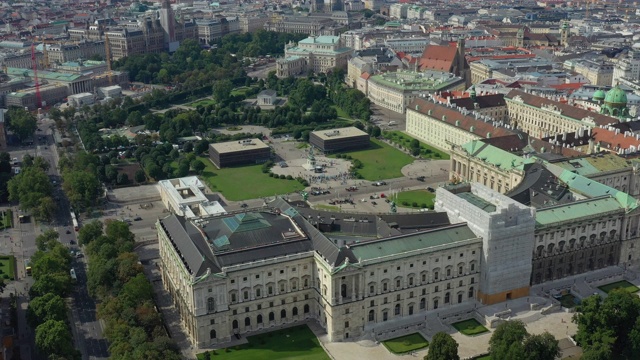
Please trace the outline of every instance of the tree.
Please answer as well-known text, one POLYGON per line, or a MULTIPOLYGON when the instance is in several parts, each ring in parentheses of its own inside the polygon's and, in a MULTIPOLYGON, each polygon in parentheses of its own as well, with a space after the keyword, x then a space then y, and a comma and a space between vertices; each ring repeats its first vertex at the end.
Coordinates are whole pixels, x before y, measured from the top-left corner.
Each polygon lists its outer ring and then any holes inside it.
POLYGON ((430 345, 428 353, 424 358, 424 360, 459 360, 458 351, 458 344, 449 334, 442 332, 437 332, 434 336, 430 345))
POLYGON ((532 360, 553 360, 560 354, 559 343, 554 336, 547 332, 536 335, 530 335, 525 339, 523 344, 527 359, 532 360))
POLYGON ((206 166, 201 160, 197 159, 191 161, 190 167, 198 174, 202 174, 203 170, 207 167, 206 166))
POLYGON ((120 185, 125 185, 129 183, 129 179, 127 174, 125 173, 119 173, 117 176, 117 183, 120 185))
POLYGON ((146 181, 146 176, 144 170, 140 169, 139 169, 135 172, 134 177, 134 179, 136 183, 142 183, 146 181))
POLYGON ((231 81, 227 79, 223 79, 225 80, 220 80, 215 82, 213 86, 213 95, 215 100, 221 104, 225 104, 229 100, 231 96, 231 92, 233 89, 233 85, 231 81))
POLYGON ((576 340, 583 349, 585 358, 599 359, 610 353, 610 358, 621 359, 635 359, 637 356, 635 351, 638 346, 637 341, 640 336, 640 298, 622 289, 614 289, 604 300, 598 295, 591 296, 583 300, 573 318, 573 322, 577 323, 578 329, 576 336, 576 340))
POLYGON ((48 320, 37 327, 35 332, 36 334, 35 341, 36 345, 44 354, 55 355, 69 359, 77 357, 77 352, 73 346, 73 339, 68 326, 64 321, 52 320, 48 320))
POLYGON ((489 349, 492 359, 499 360, 524 359, 525 360, 554 360, 559 353, 558 341, 552 335, 547 332, 539 335, 530 335, 526 330, 524 323, 518 320, 512 320, 500 324, 496 329, 489 342, 489 349))
POLYGON ((57 232, 53 229, 49 229, 40 235, 36 237, 35 241, 37 246, 37 250, 45 252, 51 250, 57 242, 59 236, 57 232))
POLYGON ((72 170, 63 172, 63 188, 69 200, 74 208, 83 209, 87 207, 95 205, 101 197, 101 193, 102 187, 95 173, 96 172, 85 171, 87 170, 81 171, 72 170))
POLYGON ((26 168, 19 174, 13 177, 8 183, 9 200, 19 202, 22 209, 29 210, 36 208, 40 205, 40 199, 51 195, 52 191, 52 186, 47 174, 40 168, 31 166, 26 168))
POLYGON ((25 140, 33 135, 37 128, 37 121, 36 117, 27 111, 23 108, 19 107, 13 107, 8 111, 6 116, 8 121, 7 124, 10 130, 12 130, 21 141, 25 140))
POLYGON ((79 244, 84 245, 88 245, 92 241, 102 235, 103 231, 103 224, 99 221, 96 220, 85 224, 79 231, 78 238, 79 244))
POLYGON ((526 331, 524 323, 518 320, 504 322, 499 325, 494 332, 489 343, 489 351, 491 354, 491 358, 495 360, 500 360, 523 359, 525 354, 522 342, 526 337, 528 333, 526 331))
POLYGON ((204 139, 197 142, 196 143, 194 147, 194 153, 198 155, 199 155, 208 150, 209 146, 209 141, 205 139, 204 139))
POLYGON ((45 172, 46 172, 49 170, 50 166, 49 162, 42 157, 40 156, 38 156, 33 159, 33 163, 32 165, 37 167, 41 169, 45 172))
POLYGON ((67 310, 65 302, 63 298, 56 294, 48 293, 42 296, 34 298, 29 304, 27 312, 27 320, 29 321, 29 325, 35 328, 39 325, 49 320, 64 321, 67 319, 67 310))
POLYGON ((186 142, 183 147, 183 151, 187 153, 193 152, 194 146, 192 142, 186 142))

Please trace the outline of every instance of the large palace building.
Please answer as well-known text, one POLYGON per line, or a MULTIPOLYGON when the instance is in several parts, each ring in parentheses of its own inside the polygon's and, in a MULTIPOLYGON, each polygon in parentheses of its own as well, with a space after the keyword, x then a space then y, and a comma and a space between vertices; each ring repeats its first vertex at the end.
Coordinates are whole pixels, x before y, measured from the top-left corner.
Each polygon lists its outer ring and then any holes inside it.
POLYGON ((452 156, 452 170, 457 175, 456 183, 436 190, 435 212, 405 215, 352 216, 348 214, 308 213, 314 210, 294 206, 279 198, 259 208, 233 213, 187 218, 172 214, 158 221, 162 279, 180 313, 187 332, 196 346, 207 348, 260 329, 309 320, 317 321, 326 331, 330 341, 346 341, 383 332, 407 322, 420 322, 428 312, 458 304, 472 303, 493 304, 530 295, 530 286, 614 265, 626 265, 638 261, 637 246, 640 223, 637 200, 623 192, 556 165, 532 158, 518 162, 493 149, 492 156, 474 149, 464 161, 460 156, 452 156), (476 168, 481 174, 496 166, 495 161, 507 162, 515 177, 500 189, 475 178, 476 168), (348 229, 370 233, 358 240, 337 242, 328 238, 328 233, 348 229))

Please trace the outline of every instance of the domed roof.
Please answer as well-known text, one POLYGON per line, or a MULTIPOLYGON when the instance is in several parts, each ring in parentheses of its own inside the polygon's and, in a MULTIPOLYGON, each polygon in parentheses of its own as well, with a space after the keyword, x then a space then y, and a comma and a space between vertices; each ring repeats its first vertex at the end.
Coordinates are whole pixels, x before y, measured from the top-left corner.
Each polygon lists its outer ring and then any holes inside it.
POLYGON ((596 100, 603 100, 605 97, 605 93, 602 89, 598 89, 593 95, 593 99, 596 100))
POLYGON ((627 95, 625 91, 616 86, 607 92, 605 98, 605 103, 620 104, 626 104, 627 102, 627 95))

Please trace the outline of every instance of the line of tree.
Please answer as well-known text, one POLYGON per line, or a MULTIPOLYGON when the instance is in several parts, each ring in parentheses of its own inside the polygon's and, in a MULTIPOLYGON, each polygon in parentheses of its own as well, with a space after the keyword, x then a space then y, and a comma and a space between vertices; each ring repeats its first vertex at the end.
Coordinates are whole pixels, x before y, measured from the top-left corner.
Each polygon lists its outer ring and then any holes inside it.
POLYGON ((573 318, 573 322, 579 326, 575 339, 583 351, 582 360, 625 360, 638 359, 640 352, 640 298, 635 294, 630 293, 624 289, 613 289, 604 299, 598 295, 594 295, 582 300, 573 318))
MULTIPOLYGON (((21 209, 29 212, 37 219, 46 221, 50 221, 57 208, 54 200, 52 196, 53 191, 53 187, 47 173, 50 165, 43 157, 36 157, 34 158, 27 154, 23 157, 22 162, 21 172, 13 177, 7 182, 8 200, 18 202, 21 209)), ((4 157, 0 162, 0 167, 7 166, 7 156, 1 154, 0 157, 4 157)))
POLYGON ((121 360, 155 359, 176 360, 181 358, 176 344, 167 335, 163 325, 161 316, 156 310, 153 298, 153 287, 145 276, 137 255, 133 252, 134 236, 125 222, 119 221, 107 222, 103 232, 103 224, 97 220, 83 226, 79 233, 79 242, 86 246, 89 262, 87 278, 87 287, 89 292, 98 302, 98 317, 106 322, 105 336, 109 343, 110 359, 121 360))
POLYGON ((0 202, 6 202, 9 196, 8 189, 8 183, 11 178, 13 174, 10 154, 6 152, 0 152, 0 202))
POLYGON ((61 172, 63 181, 62 187, 70 203, 74 209, 82 211, 89 208, 94 207, 103 200, 102 185, 97 175, 99 166, 101 165, 99 157, 84 151, 80 151, 71 157, 65 156, 61 157, 58 164, 61 172))
POLYGON ((528 333, 523 322, 518 320, 512 320, 500 324, 495 330, 489 342, 489 349, 492 360, 511 360, 515 359, 528 360, 554 360, 560 353, 558 342, 550 333, 546 332, 533 335, 528 333))
POLYGON ((346 74, 345 69, 334 69, 331 73, 327 74, 327 86, 329 90, 329 97, 334 103, 351 116, 361 119, 368 122, 371 116, 371 103, 364 93, 356 89, 347 87, 344 82, 346 74))
POLYGON ((21 141, 23 141, 31 137, 37 129, 37 120, 35 116, 23 108, 21 107, 10 107, 5 116, 5 121, 6 119, 8 129, 12 131, 21 141))
POLYGON ((58 241, 58 233, 52 229, 36 237, 37 252, 31 257, 32 275, 35 281, 29 291, 31 297, 27 311, 27 320, 29 325, 35 329, 35 343, 38 350, 52 360, 65 359, 81 359, 81 354, 75 348, 68 318, 68 309, 64 298, 70 293, 72 284, 70 274, 71 263, 72 259, 67 248, 58 241))

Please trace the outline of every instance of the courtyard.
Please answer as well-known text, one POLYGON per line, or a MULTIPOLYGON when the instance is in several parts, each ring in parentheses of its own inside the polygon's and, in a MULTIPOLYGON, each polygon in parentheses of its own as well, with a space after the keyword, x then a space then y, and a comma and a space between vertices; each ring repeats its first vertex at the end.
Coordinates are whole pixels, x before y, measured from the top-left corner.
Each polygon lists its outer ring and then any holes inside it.
POLYGON ((414 351, 428 347, 429 343, 423 336, 418 333, 414 333, 408 335, 388 340, 383 342, 383 345, 391 352, 395 354, 402 354, 414 351))
POLYGON ((488 332, 489 330, 478 322, 478 321, 474 319, 465 320, 451 324, 456 330, 463 334, 468 336, 472 336, 488 332))
POLYGON ((401 207, 414 208, 433 208, 433 201, 436 195, 426 190, 411 190, 397 193, 395 201, 396 201, 397 206, 401 207))
POLYGON ((618 288, 622 288, 631 293, 635 293, 639 291, 640 291, 640 289, 636 286, 625 280, 621 280, 623 281, 619 281, 601 286, 597 288, 608 294, 611 291, 618 288))

